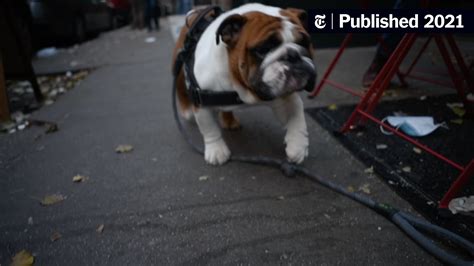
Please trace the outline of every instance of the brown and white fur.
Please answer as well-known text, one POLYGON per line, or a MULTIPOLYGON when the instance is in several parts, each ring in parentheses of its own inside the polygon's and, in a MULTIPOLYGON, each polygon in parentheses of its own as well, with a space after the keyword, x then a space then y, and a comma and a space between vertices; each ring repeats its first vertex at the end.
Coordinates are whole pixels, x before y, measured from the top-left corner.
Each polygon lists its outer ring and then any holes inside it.
MULTIPOLYGON (((244 103, 249 104, 265 103, 271 107, 275 115, 283 124, 286 130, 285 139, 287 160, 294 163, 301 163, 308 156, 308 136, 302 101, 297 92, 302 89, 311 90, 315 83, 316 73, 312 59, 313 53, 308 33, 303 28, 305 12, 297 9, 285 9, 257 4, 247 4, 224 13, 211 23, 201 37, 196 47, 194 73, 200 88, 215 91, 236 91, 244 103)), ((196 107, 187 98, 183 70, 180 71, 177 82, 178 97, 180 112, 187 119, 195 118, 204 140, 205 148, 205 160, 210 164, 217 165, 225 163, 230 157, 231 153, 222 136, 220 128, 213 112, 218 111, 222 128, 235 129, 241 127, 231 111, 233 107, 209 108, 204 106, 196 107)), ((184 25, 176 45, 173 58, 182 47, 188 27, 184 25)), ((187 22, 191 26, 199 11, 195 10, 188 13, 187 22)))

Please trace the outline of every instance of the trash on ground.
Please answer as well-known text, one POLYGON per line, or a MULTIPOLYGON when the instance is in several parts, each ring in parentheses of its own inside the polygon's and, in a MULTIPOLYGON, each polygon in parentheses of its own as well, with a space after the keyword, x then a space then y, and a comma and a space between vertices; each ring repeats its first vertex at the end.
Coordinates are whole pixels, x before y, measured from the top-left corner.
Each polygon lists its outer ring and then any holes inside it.
POLYGON ((285 198, 285 197, 281 195, 282 196, 278 196, 277 199, 280 200, 284 200, 285 198))
POLYGON ((420 154, 422 153, 422 150, 420 148, 416 147, 414 147, 413 150, 415 153, 420 154))
POLYGON ((28 219, 28 225, 33 225, 34 224, 33 217, 30 216, 28 219))
POLYGON ((339 109, 337 108, 339 107, 335 104, 332 104, 328 106, 328 109, 332 111, 339 109))
POLYGON ((38 51, 36 54, 37 57, 42 58, 50 57, 56 55, 58 52, 57 48, 53 47, 47 47, 49 48, 44 48, 38 51))
POLYGON ((347 189, 347 191, 352 193, 352 192, 356 191, 355 190, 353 186, 348 186, 347 189))
POLYGON ((31 253, 26 250, 22 250, 16 254, 12 259, 10 266, 29 266, 34 264, 34 257, 31 253))
POLYGON ((448 205, 449 210, 454 214, 462 212, 474 212, 474 195, 470 195, 472 196, 456 198, 452 199, 448 205))
POLYGON ((422 101, 426 100, 427 98, 427 96, 425 95, 422 96, 421 95, 419 99, 422 101))
POLYGON ((51 194, 53 195, 48 195, 41 199, 40 204, 43 206, 48 206, 56 204, 61 202, 65 200, 66 198, 66 197, 60 194, 51 194))
MULTIPOLYGON (((433 117, 425 116, 388 116, 383 120, 387 120, 390 125, 398 129, 411 136, 416 137, 420 137, 428 135, 434 131, 441 126, 446 127, 446 124, 444 123, 435 124, 433 117)), ((387 132, 380 126, 381 132, 387 135, 391 135, 394 133, 387 132)))
POLYGON ((115 150, 118 153, 128 153, 132 151, 133 150, 133 146, 131 145, 125 144, 121 144, 123 145, 118 145, 115 150))

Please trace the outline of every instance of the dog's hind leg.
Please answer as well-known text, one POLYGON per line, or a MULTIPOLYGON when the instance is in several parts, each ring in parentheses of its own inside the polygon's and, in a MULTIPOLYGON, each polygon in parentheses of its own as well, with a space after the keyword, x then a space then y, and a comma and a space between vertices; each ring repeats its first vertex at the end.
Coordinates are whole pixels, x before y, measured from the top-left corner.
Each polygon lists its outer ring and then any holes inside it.
POLYGON ((220 124, 223 129, 232 130, 239 130, 241 127, 239 120, 234 116, 233 112, 219 112, 219 120, 220 124))

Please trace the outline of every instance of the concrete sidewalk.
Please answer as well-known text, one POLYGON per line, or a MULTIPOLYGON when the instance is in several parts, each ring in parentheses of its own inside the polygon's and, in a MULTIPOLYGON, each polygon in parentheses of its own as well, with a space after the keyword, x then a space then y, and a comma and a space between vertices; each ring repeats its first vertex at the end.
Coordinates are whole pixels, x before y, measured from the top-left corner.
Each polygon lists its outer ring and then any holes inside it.
MULTIPOLYGON (((374 212, 302 178, 287 179, 277 170, 259 166, 230 163, 220 167, 207 166, 200 155, 194 153, 178 133, 172 115, 170 98, 172 82, 170 67, 173 41, 168 29, 152 34, 158 40, 154 43, 143 43, 148 34, 119 29, 89 43, 80 58, 97 68, 77 87, 52 104, 35 113, 33 117, 58 122, 60 130, 53 134, 44 135, 42 129, 34 128, 10 135, 0 135, 0 265, 7 265, 14 254, 25 248, 36 256, 36 265, 105 265, 232 264, 273 265, 277 264, 356 265, 435 265, 440 264, 415 244, 392 224, 374 212), (64 202, 48 207, 40 206, 38 199, 53 192, 68 196, 64 202), (135 150, 127 154, 116 154, 115 147, 120 144, 132 144, 135 150), (78 184, 71 182, 75 174, 90 176, 86 182, 78 184), (49 237, 56 231, 63 236, 53 243, 49 237), (102 234, 95 231, 102 223, 104 227, 102 234), (34 224, 27 224, 30 216, 34 224)), ((365 167, 315 122, 307 116, 310 138, 310 156, 304 165, 319 174, 355 189, 365 186, 374 198, 412 212, 409 206, 377 178, 364 172, 365 167)), ((259 154, 284 157, 283 131, 269 110, 262 107, 253 107, 237 113, 243 125, 243 131, 225 133, 234 154, 259 154)), ((328 51, 326 56, 319 57, 318 66, 322 69, 334 51, 328 51)), ((36 68, 53 68, 54 63, 36 62, 36 68)), ((321 96, 313 105, 334 101, 321 96)), ((67 62, 72 58, 55 58, 49 62, 67 62)), ((360 50, 351 50, 352 55, 360 54, 360 50)))

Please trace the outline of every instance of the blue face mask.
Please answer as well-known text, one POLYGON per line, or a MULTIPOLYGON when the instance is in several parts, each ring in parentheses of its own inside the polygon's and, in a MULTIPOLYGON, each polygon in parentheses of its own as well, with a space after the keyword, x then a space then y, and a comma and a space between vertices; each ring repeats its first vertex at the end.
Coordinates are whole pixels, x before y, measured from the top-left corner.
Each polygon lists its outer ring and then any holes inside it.
MULTIPOLYGON (((439 124, 435 124, 433 117, 423 116, 387 116, 384 120, 388 121, 390 125, 402 131, 406 134, 415 137, 420 137, 425 136, 431 133, 439 127, 444 125, 443 123, 439 124)), ((383 133, 388 134, 392 134, 386 132, 382 130, 383 133)))

